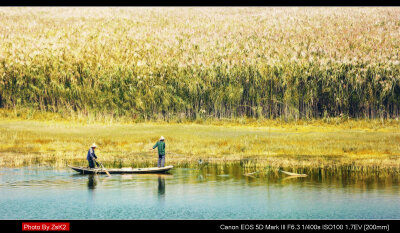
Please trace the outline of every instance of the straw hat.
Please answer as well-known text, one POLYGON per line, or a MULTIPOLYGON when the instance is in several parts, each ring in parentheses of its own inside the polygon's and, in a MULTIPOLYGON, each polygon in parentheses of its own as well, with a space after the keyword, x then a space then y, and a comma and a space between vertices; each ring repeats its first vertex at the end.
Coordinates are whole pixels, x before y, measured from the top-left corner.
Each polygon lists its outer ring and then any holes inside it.
POLYGON ((91 147, 92 148, 96 148, 97 146, 94 142, 91 147))
POLYGON ((162 136, 161 135, 160 140, 164 140, 166 139, 162 136))

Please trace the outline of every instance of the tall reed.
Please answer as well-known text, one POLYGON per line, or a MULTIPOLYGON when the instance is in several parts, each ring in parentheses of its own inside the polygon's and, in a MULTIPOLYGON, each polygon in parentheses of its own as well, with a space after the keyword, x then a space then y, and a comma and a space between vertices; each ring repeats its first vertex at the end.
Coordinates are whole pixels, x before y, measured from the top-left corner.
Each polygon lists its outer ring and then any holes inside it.
POLYGON ((252 117, 257 118, 305 119, 338 117, 345 118, 395 118, 399 116, 400 102, 400 65, 398 52, 400 44, 400 8, 259 8, 0 8, 0 99, 0 108, 14 109, 23 107, 69 115, 76 113, 88 116, 114 118, 124 116, 140 121, 148 119, 177 120, 192 119, 201 121, 210 118, 252 117))

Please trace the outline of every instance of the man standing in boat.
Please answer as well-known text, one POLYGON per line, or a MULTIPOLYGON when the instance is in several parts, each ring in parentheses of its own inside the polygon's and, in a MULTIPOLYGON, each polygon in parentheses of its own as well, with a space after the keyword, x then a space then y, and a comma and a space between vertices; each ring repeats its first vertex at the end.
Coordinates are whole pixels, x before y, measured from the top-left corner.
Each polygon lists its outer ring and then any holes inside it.
POLYGON ((157 146, 158 150, 158 156, 159 154, 158 163, 158 168, 163 167, 164 167, 165 161, 165 144, 164 140, 165 140, 163 136, 161 136, 159 140, 150 150, 154 150, 157 146))
POLYGON ((99 164, 94 160, 98 158, 97 157, 94 150, 95 150, 96 146, 97 147, 95 143, 94 142, 88 152, 87 157, 87 159, 89 163, 89 167, 91 168, 95 168, 95 163, 99 168, 99 164))

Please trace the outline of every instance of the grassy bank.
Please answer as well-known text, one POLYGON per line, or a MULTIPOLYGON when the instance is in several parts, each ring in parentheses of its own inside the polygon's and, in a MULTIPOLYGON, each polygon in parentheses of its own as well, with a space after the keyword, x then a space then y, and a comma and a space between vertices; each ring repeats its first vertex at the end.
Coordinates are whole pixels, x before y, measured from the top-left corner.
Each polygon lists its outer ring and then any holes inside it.
POLYGON ((94 122, 70 120, 29 120, 18 118, 4 118, 0 119, 0 167, 14 167, 36 165, 63 167, 70 164, 87 166, 86 155, 89 146, 95 141, 98 146, 97 155, 106 167, 132 167, 155 166, 157 157, 156 153, 148 151, 162 134, 166 139, 167 149, 167 164, 185 167, 197 167, 199 158, 204 161, 203 166, 210 164, 240 164, 249 171, 274 169, 281 167, 292 170, 301 169, 316 169, 323 168, 331 170, 342 169, 354 171, 375 170, 373 171, 400 169, 400 139, 399 126, 396 122, 366 121, 349 120, 340 124, 317 121, 284 123, 276 121, 251 121, 247 124, 217 121, 212 124, 150 122, 137 124, 118 122, 94 122))

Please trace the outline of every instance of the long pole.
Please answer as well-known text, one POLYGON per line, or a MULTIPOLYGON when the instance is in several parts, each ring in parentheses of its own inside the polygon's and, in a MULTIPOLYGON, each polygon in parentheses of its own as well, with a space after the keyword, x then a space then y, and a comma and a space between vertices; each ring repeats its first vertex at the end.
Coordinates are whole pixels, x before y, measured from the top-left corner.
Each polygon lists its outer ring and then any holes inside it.
POLYGON ((103 169, 106 173, 107 175, 111 177, 111 174, 106 170, 101 162, 99 162, 103 169))

